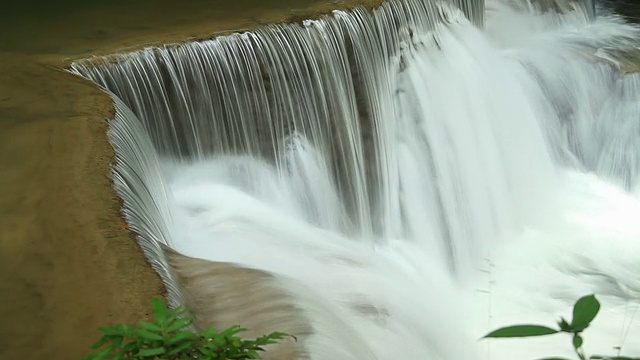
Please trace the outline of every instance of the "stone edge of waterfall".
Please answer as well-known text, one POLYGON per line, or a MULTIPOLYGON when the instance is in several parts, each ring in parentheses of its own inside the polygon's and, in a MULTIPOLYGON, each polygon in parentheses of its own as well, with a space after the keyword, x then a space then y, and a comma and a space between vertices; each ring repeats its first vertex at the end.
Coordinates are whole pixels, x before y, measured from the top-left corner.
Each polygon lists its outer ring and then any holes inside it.
MULTIPOLYGON (((71 60, 68 67, 73 73, 86 77, 76 68, 79 64, 86 64, 93 66, 116 64, 127 59, 131 55, 140 51, 158 49, 174 49, 189 43, 196 43, 214 40, 219 38, 250 33, 271 26, 283 25, 304 27, 307 21, 321 20, 327 17, 333 17, 335 13, 341 11, 351 13, 358 11, 373 12, 388 4, 405 2, 405 0, 363 0, 361 5, 348 4, 337 8, 316 10, 310 13, 294 14, 288 16, 280 21, 269 23, 259 23, 252 27, 225 30, 193 36, 188 36, 181 40, 162 43, 156 43, 152 41, 132 46, 107 54, 75 59, 71 60)), ((451 3, 465 13, 466 17, 478 27, 484 27, 485 17, 484 9, 485 0, 477 0, 480 5, 474 8, 466 5, 468 0, 443 0, 451 3)), ((430 0, 424 0, 431 4, 438 4, 442 1, 430 0)))
POLYGON ((167 293, 167 299, 172 306, 178 306, 183 304, 178 287, 165 256, 163 247, 167 246, 170 240, 165 223, 170 217, 165 185, 160 175, 160 170, 157 155, 141 123, 131 111, 117 96, 106 89, 102 88, 111 98, 114 104, 115 114, 109 125, 108 138, 115 152, 115 162, 112 166, 111 175, 114 189, 123 202, 121 213, 132 231, 151 266, 159 275, 165 286, 167 293))

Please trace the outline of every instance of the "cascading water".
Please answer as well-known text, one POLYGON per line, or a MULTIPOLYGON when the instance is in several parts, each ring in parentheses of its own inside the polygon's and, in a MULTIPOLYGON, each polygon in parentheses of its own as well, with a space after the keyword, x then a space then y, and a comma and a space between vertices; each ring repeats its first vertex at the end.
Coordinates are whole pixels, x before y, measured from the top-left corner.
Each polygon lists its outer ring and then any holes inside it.
POLYGON ((624 353, 640 354, 640 314, 635 317, 640 295, 640 201, 636 197, 640 164, 640 75, 625 74, 621 53, 638 52, 639 29, 606 14, 590 23, 590 5, 565 13, 545 12, 525 2, 497 1, 450 0, 446 1, 393 0, 372 11, 335 12, 330 16, 300 25, 270 25, 248 33, 76 62, 71 69, 112 91, 118 113, 109 133, 118 157, 114 182, 125 203, 125 215, 152 264, 166 282, 171 302, 181 303, 181 291, 163 253, 164 245, 188 256, 264 271, 291 297, 313 330, 300 338, 306 359, 510 359, 572 354, 566 339, 478 342, 479 337, 497 326, 530 322, 552 324, 557 311, 565 311, 581 294, 598 293, 605 311, 587 332, 587 353, 611 353, 620 345, 624 353))

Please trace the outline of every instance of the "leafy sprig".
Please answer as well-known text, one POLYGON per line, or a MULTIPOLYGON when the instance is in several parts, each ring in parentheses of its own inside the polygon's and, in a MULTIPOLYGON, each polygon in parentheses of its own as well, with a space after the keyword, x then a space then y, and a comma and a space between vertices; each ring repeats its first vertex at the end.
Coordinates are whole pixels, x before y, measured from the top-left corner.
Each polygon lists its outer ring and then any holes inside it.
POLYGON ((174 310, 167 308, 161 300, 154 299, 152 303, 154 322, 140 321, 138 325, 118 325, 111 327, 103 327, 98 329, 104 334, 101 339, 92 346, 96 353, 86 356, 82 360, 100 360, 104 359, 121 360, 193 360, 260 359, 260 353, 265 351, 265 346, 276 343, 284 338, 291 337, 295 340, 293 336, 279 332, 274 332, 257 338, 253 340, 245 340, 238 335, 247 330, 239 326, 233 326, 221 332, 210 327, 198 334, 190 330, 194 319, 185 309, 179 308, 174 310))
MULTIPOLYGON (((582 333, 592 322, 600 310, 600 304, 595 295, 589 295, 581 298, 574 304, 573 311, 573 317, 571 323, 562 317, 557 323, 559 329, 556 329, 541 325, 517 325, 505 327, 495 330, 484 336, 484 338, 505 338, 524 337, 543 336, 561 333, 567 333, 571 335, 573 349, 580 360, 640 360, 640 358, 635 358, 620 356, 609 356, 595 355, 588 357, 584 354, 583 345, 584 341, 582 333)), ((569 359, 558 357, 552 357, 539 360, 569 360, 569 359)))

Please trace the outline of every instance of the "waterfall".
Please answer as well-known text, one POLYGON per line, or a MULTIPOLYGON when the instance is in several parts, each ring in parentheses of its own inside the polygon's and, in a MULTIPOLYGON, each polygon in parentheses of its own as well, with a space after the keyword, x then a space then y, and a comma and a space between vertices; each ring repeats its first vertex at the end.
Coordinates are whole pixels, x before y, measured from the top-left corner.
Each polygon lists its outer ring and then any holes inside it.
MULTIPOLYGON (((124 214, 148 258, 167 286, 169 300, 176 305, 190 302, 184 275, 166 257, 167 251, 213 262, 210 269, 251 269, 261 284, 243 289, 258 314, 272 310, 264 294, 277 294, 279 308, 291 308, 300 321, 271 320, 291 329, 301 329, 299 359, 384 359, 407 358, 454 359, 501 359, 572 355, 564 341, 477 342, 479 337, 495 327, 524 322, 548 323, 582 294, 596 292, 608 308, 588 350, 608 354, 615 345, 627 352, 640 352, 626 337, 640 335, 640 320, 621 310, 637 309, 640 292, 640 227, 634 219, 640 215, 640 140, 640 76, 627 73, 628 55, 638 51, 639 29, 607 14, 594 19, 593 1, 581 1, 569 11, 547 11, 524 0, 451 0, 446 1, 392 0, 371 11, 358 8, 295 24, 268 25, 245 33, 76 61, 70 71, 95 81, 113 96, 117 111, 109 134, 117 155, 113 182, 124 203, 124 214)), ((213 293, 220 278, 203 279, 206 263, 185 261, 203 288, 199 298, 213 293)))

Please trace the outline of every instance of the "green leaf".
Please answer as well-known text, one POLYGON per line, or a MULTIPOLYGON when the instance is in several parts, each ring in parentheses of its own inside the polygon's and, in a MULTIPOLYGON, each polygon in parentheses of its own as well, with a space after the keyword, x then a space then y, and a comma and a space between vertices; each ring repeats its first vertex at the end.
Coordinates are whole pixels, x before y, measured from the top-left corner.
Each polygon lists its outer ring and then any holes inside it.
POLYGON ((99 327, 98 330, 108 336, 116 336, 121 334, 114 328, 106 327, 99 327))
POLYGON ((185 343, 176 347, 177 348, 172 349, 169 351, 167 353, 168 356, 172 356, 178 354, 179 354, 184 350, 189 348, 193 344, 190 342, 186 342, 188 343, 185 343))
POLYGON ((120 335, 121 336, 115 336, 111 338, 112 343, 114 343, 119 348, 121 348, 124 340, 124 336, 120 335))
POLYGON ((171 333, 184 328, 192 324, 192 319, 190 318, 181 318, 183 319, 178 319, 172 324, 167 328, 167 332, 171 333))
MULTIPOLYGON (((216 350, 212 350, 201 346, 196 349, 195 348, 195 353, 196 353, 199 355, 209 356, 205 358, 207 359, 212 358, 218 355, 216 350)), ((196 357, 199 359, 202 357, 200 356, 196 357)))
POLYGON ((140 327, 141 327, 152 332, 159 333, 161 333, 163 329, 162 328, 162 327, 156 324, 151 323, 142 321, 139 322, 140 327))
POLYGON ((567 321, 563 318, 562 317, 558 323, 558 327, 559 326, 561 331, 566 332, 571 332, 571 327, 567 321))
POLYGON ((558 331, 545 326, 535 325, 516 325, 498 329, 484 336, 484 338, 503 338, 524 337, 541 336, 553 334, 557 333, 558 331))
POLYGON ((153 340, 160 341, 164 340, 163 336, 162 336, 158 334, 152 333, 148 331, 140 329, 140 330, 137 331, 138 336, 139 336, 147 340, 153 340))
POLYGON ((195 339, 196 335, 190 332, 186 331, 178 333, 177 334, 169 338, 165 339, 166 344, 172 346, 179 343, 183 341, 189 340, 190 342, 195 339))
POLYGON ((210 327, 201 332, 201 336, 202 336, 205 338, 209 339, 217 337, 219 334, 214 328, 210 327))
POLYGON ((225 338, 232 338, 237 334, 245 331, 248 330, 237 325, 235 325, 225 330, 221 333, 225 338))
POLYGON ((287 337, 289 337, 293 338, 296 343, 298 339, 294 336, 285 333, 279 332, 273 332, 271 333, 263 336, 256 339, 255 342, 256 345, 264 345, 273 344, 278 342, 278 340, 281 340, 287 337))
POLYGON ((136 355, 137 356, 152 356, 161 355, 165 353, 165 348, 163 347, 157 347, 159 348, 148 349, 144 349, 139 351, 136 355))
POLYGON ((291 337, 297 341, 297 338, 294 336, 286 333, 280 332, 273 332, 269 334, 268 337, 274 339, 282 339, 286 337, 291 337))
POLYGON ((103 336, 99 341, 92 345, 91 349, 97 349, 101 347, 107 343, 108 341, 109 343, 109 339, 107 336, 103 336))
POLYGON ((112 351, 113 349, 114 351, 114 346, 109 346, 100 352, 96 354, 94 358, 95 360, 102 359, 110 358, 111 356, 110 355, 112 351))
POLYGON ((219 341, 217 339, 213 341, 207 341, 203 344, 202 345, 203 348, 209 349, 213 351, 218 351, 223 344, 223 343, 219 341))
POLYGON ((177 318, 183 317, 184 314, 186 316, 189 312, 186 308, 182 307, 179 307, 171 311, 173 315, 177 318))
POLYGON ((575 303, 573 311, 573 318, 571 324, 571 328, 575 331, 581 331, 588 327, 591 322, 595 317, 598 313, 600 309, 600 304, 594 295, 589 295, 581 298, 575 303))
POLYGON ((131 341, 122 347, 122 350, 126 352, 130 352, 133 351, 138 348, 138 345, 136 341, 131 341))
POLYGON ((125 333, 124 335, 130 338, 133 338, 134 336, 134 332, 135 328, 134 326, 129 324, 125 326, 125 333))
POLYGON ((168 310, 162 300, 157 299, 153 299, 152 302, 152 307, 155 317, 156 323, 162 324, 166 319, 167 317, 167 312, 168 310))
POLYGON ((573 345, 575 349, 579 349, 582 346, 583 342, 583 338, 579 335, 575 334, 573 338, 573 345))

